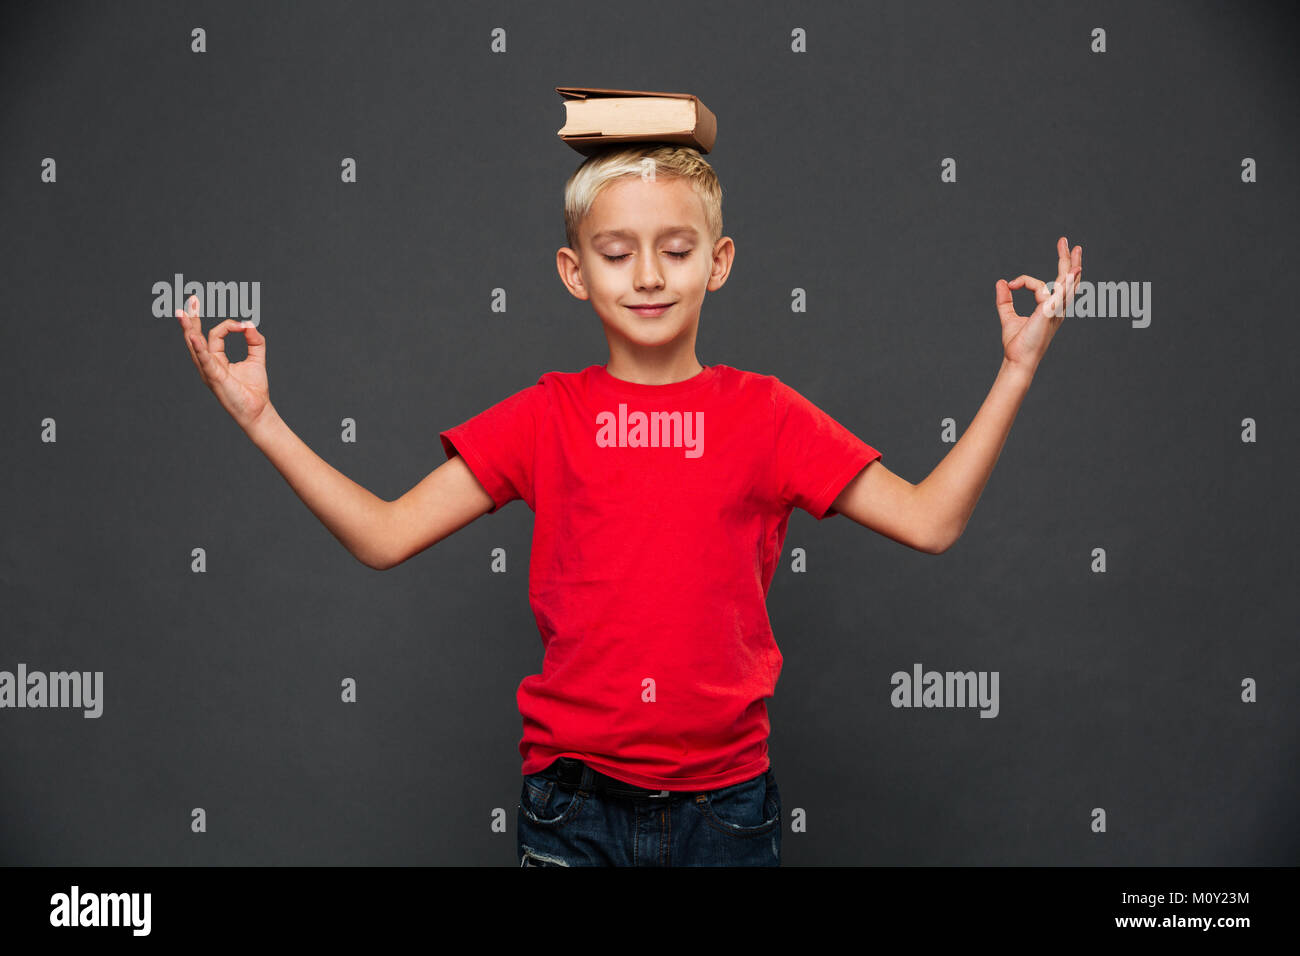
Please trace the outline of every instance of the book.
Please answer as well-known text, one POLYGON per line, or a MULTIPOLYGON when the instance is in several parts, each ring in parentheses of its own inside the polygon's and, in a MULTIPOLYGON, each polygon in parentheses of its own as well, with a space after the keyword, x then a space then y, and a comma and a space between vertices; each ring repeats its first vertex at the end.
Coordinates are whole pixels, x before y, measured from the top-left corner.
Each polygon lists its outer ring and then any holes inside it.
POLYGON ((694 148, 705 155, 711 150, 716 140, 716 116, 694 94, 649 91, 556 86, 564 101, 567 122, 558 132, 560 139, 583 155, 589 156, 599 148, 613 144, 640 142, 674 143, 694 148))

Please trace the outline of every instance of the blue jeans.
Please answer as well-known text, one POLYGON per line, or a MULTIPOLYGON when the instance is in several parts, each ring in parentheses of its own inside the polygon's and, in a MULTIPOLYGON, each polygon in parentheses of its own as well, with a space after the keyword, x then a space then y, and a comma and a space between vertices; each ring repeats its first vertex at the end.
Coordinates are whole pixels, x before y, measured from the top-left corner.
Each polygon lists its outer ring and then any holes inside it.
POLYGON ((591 788, 592 770, 584 767, 582 783, 575 791, 559 786, 552 768, 524 777, 517 814, 517 853, 521 866, 780 866, 782 809, 776 779, 771 769, 741 783, 708 791, 673 791, 666 797, 606 795, 591 788))

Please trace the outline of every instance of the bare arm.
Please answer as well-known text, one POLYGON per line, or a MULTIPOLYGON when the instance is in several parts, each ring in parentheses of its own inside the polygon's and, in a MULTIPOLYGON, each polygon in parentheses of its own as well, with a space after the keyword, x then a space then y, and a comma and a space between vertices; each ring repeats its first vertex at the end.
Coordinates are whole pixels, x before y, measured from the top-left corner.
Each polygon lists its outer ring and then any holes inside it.
POLYGON ((273 407, 268 407, 247 433, 287 481, 296 494, 351 554, 368 567, 385 571, 434 544, 488 511, 493 501, 458 455, 442 464, 396 502, 381 499, 325 462, 285 424, 273 407))
POLYGON ((469 523, 492 507, 492 500, 458 455, 441 465, 408 493, 394 503, 381 499, 325 462, 291 430, 271 404, 265 368, 266 340, 258 330, 227 319, 202 336, 198 298, 190 297, 187 310, 176 312, 193 361, 204 381, 243 430, 274 465, 296 494, 351 554, 368 567, 380 570, 391 568, 469 523), (237 329, 244 333, 248 347, 248 357, 240 363, 228 363, 224 350, 224 336, 237 329))
POLYGON ((457 454, 436 468, 418 484, 400 498, 390 504, 388 544, 384 560, 378 567, 385 569, 403 562, 458 530, 489 511, 494 502, 461 457, 457 454))
POLYGON ((834 501, 834 508, 853 520, 907 546, 933 555, 944 552, 961 536, 995 466, 1033 374, 1004 364, 989 394, 966 432, 925 480, 916 486, 888 470, 879 460, 868 465, 845 488, 834 501))
POLYGON ((917 486, 892 472, 878 459, 867 465, 840 493, 833 503, 834 509, 859 524, 916 550, 933 554, 939 553, 938 538, 929 528, 917 497, 917 486))
POLYGON ((993 386, 968 429, 927 478, 915 486, 875 462, 865 467, 834 501, 834 507, 860 524, 925 553, 941 554, 960 538, 986 485, 1042 357, 1062 319, 1081 275, 1081 246, 1071 251, 1065 236, 1058 240, 1058 273, 1054 289, 1049 292, 1045 283, 1027 275, 995 285, 995 299, 1003 329, 1004 359, 993 386), (1010 290, 1023 287, 1033 290, 1037 305, 1030 317, 1016 315, 1010 290))
POLYGON ((257 419, 245 432, 276 468, 295 493, 351 554, 368 567, 379 568, 382 564, 390 505, 325 462, 291 430, 269 403, 257 419))

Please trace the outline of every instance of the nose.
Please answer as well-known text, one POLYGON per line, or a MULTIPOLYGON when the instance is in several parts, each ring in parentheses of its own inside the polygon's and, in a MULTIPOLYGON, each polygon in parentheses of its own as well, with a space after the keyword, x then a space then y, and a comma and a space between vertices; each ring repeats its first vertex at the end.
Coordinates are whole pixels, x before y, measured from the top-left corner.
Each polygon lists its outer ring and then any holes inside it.
POLYGON ((665 283, 655 254, 651 249, 650 252, 639 257, 639 263, 636 273, 636 286, 638 290, 657 289, 662 288, 665 283))

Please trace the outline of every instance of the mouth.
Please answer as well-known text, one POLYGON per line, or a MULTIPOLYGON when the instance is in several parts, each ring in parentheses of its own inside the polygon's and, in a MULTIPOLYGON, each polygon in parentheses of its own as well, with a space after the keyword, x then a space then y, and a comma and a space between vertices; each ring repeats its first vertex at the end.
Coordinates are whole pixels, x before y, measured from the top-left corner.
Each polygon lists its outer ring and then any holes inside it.
POLYGON ((657 316, 662 314, 674 303, 660 303, 637 306, 628 306, 629 310, 640 316, 647 317, 657 316))

